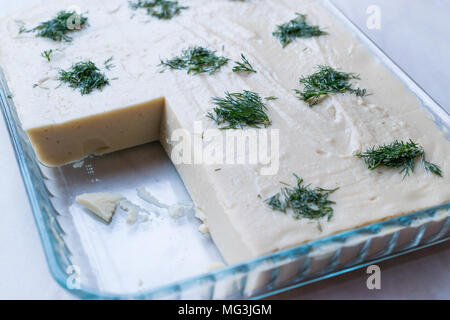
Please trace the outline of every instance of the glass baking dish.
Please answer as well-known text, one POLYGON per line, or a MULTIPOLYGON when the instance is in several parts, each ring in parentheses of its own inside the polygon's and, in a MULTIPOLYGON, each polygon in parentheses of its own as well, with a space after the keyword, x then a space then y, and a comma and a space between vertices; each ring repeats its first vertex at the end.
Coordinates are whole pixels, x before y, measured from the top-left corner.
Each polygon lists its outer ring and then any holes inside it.
MULTIPOLYGON (((158 142, 98 157, 89 157, 80 162, 57 168, 48 168, 38 162, 27 136, 20 125, 12 97, 0 68, 0 102, 51 273, 60 285, 79 297, 89 299, 230 299, 259 298, 356 269, 415 250, 445 241, 450 238, 450 203, 412 213, 308 243, 238 264, 208 271, 211 265, 222 262, 220 254, 209 236, 198 232, 199 222, 191 213, 176 219, 161 214, 153 207, 149 221, 140 221, 131 225, 126 222, 126 213, 119 210, 110 226, 101 223, 74 204, 75 195, 86 192, 117 192, 145 208, 146 204, 136 196, 136 187, 144 185, 155 191, 158 197, 170 204, 190 199, 175 169, 158 142)), ((385 66, 391 70, 417 96, 449 140, 450 116, 394 63, 338 9, 331 2, 324 0, 323 4, 348 26, 385 66)))

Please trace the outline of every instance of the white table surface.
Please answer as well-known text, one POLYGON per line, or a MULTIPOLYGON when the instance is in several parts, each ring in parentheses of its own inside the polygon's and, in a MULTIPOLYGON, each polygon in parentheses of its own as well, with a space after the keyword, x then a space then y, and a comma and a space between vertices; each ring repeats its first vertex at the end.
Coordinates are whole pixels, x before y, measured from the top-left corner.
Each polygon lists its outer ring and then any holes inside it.
MULTIPOLYGON (((450 20, 448 16, 450 9, 450 1, 446 0, 334 0, 356 23, 434 98, 450 111, 450 20), (379 5, 382 21, 380 30, 368 30, 366 24, 367 16, 366 11, 369 5, 379 5)), ((72 299, 72 295, 60 288, 50 275, 15 158, 4 122, 0 119, 0 167, 2 171, 0 182, 0 201, 2 208, 0 215, 0 299, 72 299)), ((274 297, 280 299, 450 299, 450 279, 448 271, 450 264, 450 242, 381 263, 381 290, 369 291, 366 286, 367 276, 363 268, 344 275, 292 290, 274 297)), ((41 2, 43 0, 0 0, 0 18, 17 9, 41 2)))

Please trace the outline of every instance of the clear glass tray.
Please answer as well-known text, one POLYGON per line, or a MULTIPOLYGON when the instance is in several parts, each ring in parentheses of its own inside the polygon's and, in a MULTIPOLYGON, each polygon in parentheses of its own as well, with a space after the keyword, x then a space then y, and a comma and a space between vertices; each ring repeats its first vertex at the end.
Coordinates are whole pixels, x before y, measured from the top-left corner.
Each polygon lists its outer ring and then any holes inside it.
MULTIPOLYGON (((99 157, 90 157, 84 160, 83 165, 68 165, 58 168, 48 168, 38 162, 27 136, 21 127, 4 77, 0 69, 0 102, 50 269, 51 273, 59 284, 81 298, 96 299, 193 299, 258 298, 346 272, 412 251, 448 240, 450 236, 450 203, 409 214, 312 242, 235 265, 208 272, 208 265, 222 261, 220 254, 209 236, 198 232, 199 222, 191 213, 177 219, 161 214, 137 197, 135 188, 144 185, 169 204, 190 199, 175 169, 158 142, 99 157), (87 192, 119 192, 143 208, 156 212, 148 221, 127 225, 125 212, 119 211, 110 226, 101 223, 74 204, 75 195, 87 192)), ((331 3, 325 0, 323 4, 348 26, 367 46, 420 100, 433 117, 437 125, 446 132, 449 140, 450 116, 396 65, 331 3)))

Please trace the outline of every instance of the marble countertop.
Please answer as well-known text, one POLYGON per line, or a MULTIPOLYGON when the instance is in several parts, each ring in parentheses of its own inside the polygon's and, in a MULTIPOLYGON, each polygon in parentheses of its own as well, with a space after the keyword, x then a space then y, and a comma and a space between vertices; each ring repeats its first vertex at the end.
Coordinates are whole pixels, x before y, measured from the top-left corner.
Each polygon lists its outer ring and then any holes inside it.
MULTIPOLYGON (((450 2, 445 0, 332 0, 402 68, 438 102, 450 112, 450 65, 447 60, 450 49, 450 21, 447 16, 450 11, 450 2), (374 5, 379 9, 381 20, 380 29, 369 29, 367 23, 371 11, 367 12, 367 8, 374 5)), ((3 207, 0 216, 0 299, 73 299, 72 295, 64 290, 54 281, 49 272, 22 181, 3 119, 0 122, 0 167, 4 169, 0 183, 0 201, 3 207)), ((346 274, 282 293, 271 298, 278 299, 450 299, 450 278, 447 273, 450 262, 450 242, 442 244, 381 263, 381 290, 368 290, 366 285, 367 275, 364 268, 346 274)), ((0 18, 15 10, 34 4, 43 2, 43 0, 22 0, 12 1, 0 0, 0 18)))

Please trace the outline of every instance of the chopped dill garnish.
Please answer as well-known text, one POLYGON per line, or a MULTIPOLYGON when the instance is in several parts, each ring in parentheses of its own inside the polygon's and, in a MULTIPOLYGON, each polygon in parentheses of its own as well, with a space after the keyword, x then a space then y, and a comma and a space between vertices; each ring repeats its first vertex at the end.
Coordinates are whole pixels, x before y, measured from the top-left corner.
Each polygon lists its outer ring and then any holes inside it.
POLYGON ((361 97, 368 95, 366 89, 353 89, 351 86, 351 80, 356 79, 360 79, 358 74, 348 73, 338 71, 328 66, 318 66, 318 71, 310 76, 300 78, 299 82, 304 85, 303 91, 299 90, 294 90, 299 96, 300 100, 307 102, 311 107, 317 104, 325 97, 332 93, 342 93, 349 92, 361 97))
POLYGON ((112 64, 113 56, 111 56, 111 57, 107 59, 104 63, 105 68, 106 70, 110 70, 114 67, 116 67, 112 64))
POLYGON ((24 33, 31 32, 31 30, 27 30, 25 26, 25 23, 22 21, 17 21, 18 25, 19 25, 19 29, 18 33, 20 34, 24 33))
POLYGON ((90 61, 86 62, 81 61, 75 64, 68 70, 60 70, 58 80, 68 84, 70 88, 79 89, 82 95, 89 94, 95 89, 102 90, 103 86, 109 85, 109 81, 105 74, 101 73, 100 71, 94 63, 90 61))
POLYGON ((408 142, 396 141, 388 145, 379 146, 375 146, 362 153, 357 153, 356 156, 364 160, 369 169, 373 170, 381 166, 384 166, 390 168, 401 168, 400 173, 403 173, 403 178, 404 178, 414 171, 416 158, 421 157, 422 162, 426 171, 442 177, 442 172, 439 166, 425 160, 425 151, 420 145, 410 140, 408 142))
POLYGON ((288 211, 292 212, 294 219, 306 218, 309 219, 319 219, 325 217, 329 220, 332 218, 334 211, 331 205, 336 203, 327 198, 339 188, 334 189, 312 188, 308 185, 303 184, 304 180, 293 174, 297 180, 297 185, 293 187, 290 186, 282 188, 281 192, 276 194, 270 198, 266 200, 266 204, 273 210, 288 213, 288 211))
POLYGON ((166 0, 140 0, 136 1, 129 1, 129 5, 131 9, 135 10, 140 9, 146 9, 147 14, 162 20, 168 20, 180 14, 182 10, 188 9, 188 6, 180 6, 177 0, 170 1, 166 0))
POLYGON ((241 56, 242 62, 235 61, 235 65, 236 64, 233 68, 232 71, 237 73, 242 72, 250 72, 257 73, 257 72, 249 62, 243 54, 241 54, 241 56))
POLYGON ((51 39, 55 41, 62 41, 71 42, 73 38, 67 34, 80 29, 87 23, 88 18, 73 11, 60 11, 55 18, 41 23, 36 27, 30 30, 27 30, 23 27, 20 28, 19 33, 28 32, 37 32, 36 35, 38 37, 43 37, 51 39))
POLYGON ((245 126, 259 128, 262 126, 267 127, 272 124, 266 112, 266 107, 262 99, 258 93, 245 90, 241 93, 233 93, 225 92, 225 98, 213 97, 213 104, 217 106, 213 110, 214 113, 209 112, 207 116, 219 125, 227 123, 227 125, 219 129, 243 129, 245 126))
POLYGON ((43 51, 41 54, 41 56, 47 60, 49 63, 51 60, 51 55, 53 54, 53 50, 51 49, 49 50, 43 51))
POLYGON ((181 55, 171 59, 161 60, 160 66, 167 68, 178 70, 187 70, 188 74, 192 73, 197 74, 206 73, 213 74, 219 70, 222 66, 228 63, 229 59, 225 57, 219 56, 216 55, 216 52, 200 46, 195 46, 183 50, 181 55))
POLYGON ((278 100, 278 97, 272 96, 267 97, 263 98, 268 101, 273 101, 278 100))
POLYGON ((306 15, 297 13, 296 14, 297 17, 284 24, 278 25, 276 30, 272 35, 279 39, 283 47, 283 48, 292 42, 297 38, 309 38, 323 35, 328 34, 322 30, 321 30, 319 26, 315 26, 309 25, 306 21, 306 15))
POLYGON ((441 168, 437 165, 429 162, 425 160, 425 155, 423 155, 422 158, 422 162, 426 171, 429 172, 430 172, 440 177, 443 177, 443 174, 441 168))

